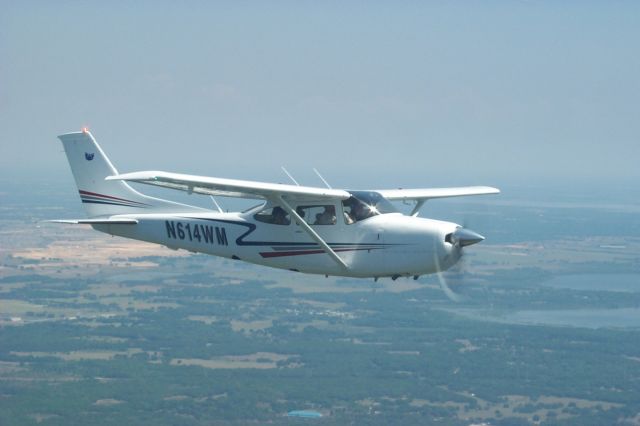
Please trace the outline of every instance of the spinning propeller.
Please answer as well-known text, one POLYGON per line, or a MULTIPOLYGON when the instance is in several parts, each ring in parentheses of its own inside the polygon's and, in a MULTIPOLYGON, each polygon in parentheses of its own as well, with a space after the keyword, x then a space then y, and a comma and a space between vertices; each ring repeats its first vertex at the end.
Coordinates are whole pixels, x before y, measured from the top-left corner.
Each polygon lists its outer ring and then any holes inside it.
POLYGON ((436 250, 434 250, 434 257, 438 270, 437 275, 441 289, 449 299, 455 302, 462 302, 466 297, 453 291, 447 281, 446 275, 450 275, 455 274, 460 282, 465 271, 462 264, 463 248, 485 240, 483 236, 462 226, 451 233, 445 236, 445 242, 450 243, 453 247, 451 255, 457 263, 456 269, 445 274, 444 270, 440 267, 440 261, 436 250))

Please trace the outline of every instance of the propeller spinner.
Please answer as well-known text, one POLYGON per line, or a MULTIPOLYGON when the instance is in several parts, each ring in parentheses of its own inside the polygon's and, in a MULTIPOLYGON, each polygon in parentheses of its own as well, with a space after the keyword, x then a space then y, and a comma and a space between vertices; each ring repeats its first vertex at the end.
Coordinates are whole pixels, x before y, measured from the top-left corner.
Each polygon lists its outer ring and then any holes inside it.
POLYGON ((472 245, 480 242, 485 239, 482 235, 470 230, 463 227, 458 227, 454 232, 446 236, 445 241, 450 242, 450 243, 459 247, 464 247, 472 245))
MULTIPOLYGON (((458 226, 454 232, 450 233, 445 236, 445 241, 451 244, 456 248, 455 252, 457 256, 456 261, 462 257, 463 253, 462 248, 468 246, 481 242, 485 239, 482 235, 461 226, 458 226)), ((443 272, 443 268, 439 270, 437 275, 441 289, 449 299, 455 302, 461 302, 467 298, 453 291, 448 284, 443 272)), ((436 254, 436 262, 439 266, 439 262, 436 254)))

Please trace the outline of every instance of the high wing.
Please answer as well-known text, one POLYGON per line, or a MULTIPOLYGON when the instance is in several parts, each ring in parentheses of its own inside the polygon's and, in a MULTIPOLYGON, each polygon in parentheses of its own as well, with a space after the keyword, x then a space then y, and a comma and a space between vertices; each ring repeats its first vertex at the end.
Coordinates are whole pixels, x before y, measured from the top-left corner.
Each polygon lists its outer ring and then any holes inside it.
POLYGON ((160 171, 143 171, 116 175, 107 177, 106 180, 123 180, 185 191, 199 194, 243 198, 276 200, 280 197, 299 200, 304 199, 320 200, 324 199, 341 200, 349 198, 350 194, 346 191, 342 190, 260 182, 209 177, 172 173, 160 171))
POLYGON ((472 186, 468 187, 435 188, 415 189, 406 189, 378 190, 377 192, 390 201, 401 200, 425 200, 439 198, 480 195, 496 194, 501 193, 499 189, 493 187, 483 186, 472 186))
MULTIPOLYGON (((298 199, 338 199, 343 200, 350 197, 350 193, 344 190, 271 183, 200 176, 157 171, 142 171, 115 175, 107 177, 106 180, 124 180, 206 195, 234 197, 256 199, 276 199, 281 196, 298 199)), ((405 201, 409 200, 420 201, 438 198, 494 194, 500 193, 499 189, 486 186, 473 186, 469 187, 409 189, 375 190, 390 201, 400 200, 405 201)))
POLYGON ((412 216, 417 216, 419 211, 426 201, 431 199, 466 196, 481 195, 496 194, 501 193, 499 189, 493 187, 483 186, 472 186, 468 187, 435 188, 415 189, 378 190, 377 192, 390 201, 415 201, 416 205, 410 214, 412 216))

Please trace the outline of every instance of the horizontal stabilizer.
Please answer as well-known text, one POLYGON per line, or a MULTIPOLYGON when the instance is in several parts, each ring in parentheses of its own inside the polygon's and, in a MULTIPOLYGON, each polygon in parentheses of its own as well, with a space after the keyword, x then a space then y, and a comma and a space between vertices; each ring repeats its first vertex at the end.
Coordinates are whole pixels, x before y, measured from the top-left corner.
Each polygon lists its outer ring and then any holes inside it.
POLYGON ((135 225, 139 221, 135 219, 123 218, 105 218, 103 219, 82 219, 60 220, 50 220, 46 222, 73 224, 81 224, 100 225, 123 224, 135 225))

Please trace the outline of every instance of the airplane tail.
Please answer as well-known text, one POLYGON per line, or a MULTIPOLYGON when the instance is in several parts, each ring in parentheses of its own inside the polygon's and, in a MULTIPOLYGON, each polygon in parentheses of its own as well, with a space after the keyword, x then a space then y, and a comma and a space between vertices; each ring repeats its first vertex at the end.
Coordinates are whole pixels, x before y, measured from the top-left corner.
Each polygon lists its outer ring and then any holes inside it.
POLYGON ((205 210, 200 208, 147 196, 136 191, 125 182, 121 181, 106 181, 105 177, 119 174, 97 143, 89 131, 68 133, 58 136, 63 145, 86 213, 89 218, 101 217, 124 214, 155 213, 165 211, 177 212, 200 211, 205 210))

